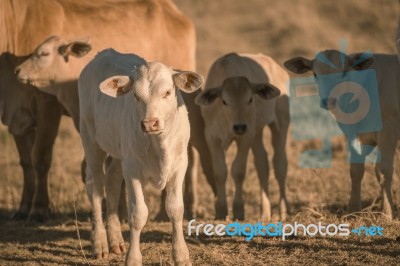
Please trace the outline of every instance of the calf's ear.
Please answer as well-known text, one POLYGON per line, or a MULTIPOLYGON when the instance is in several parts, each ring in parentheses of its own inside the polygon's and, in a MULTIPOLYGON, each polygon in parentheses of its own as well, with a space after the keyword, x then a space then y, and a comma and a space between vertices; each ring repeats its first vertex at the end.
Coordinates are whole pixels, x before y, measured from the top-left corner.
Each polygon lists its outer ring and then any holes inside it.
POLYGON ((215 99, 221 95, 221 87, 216 87, 218 88, 211 88, 203 91, 198 95, 197 95, 195 99, 195 103, 198 105, 209 105, 214 102, 215 99))
POLYGON ((375 60, 368 54, 364 54, 358 53, 360 54, 355 54, 351 59, 352 68, 359 71, 362 70, 368 69, 373 64, 375 60))
POLYGON ((297 74, 302 74, 308 71, 312 70, 312 61, 302 57, 294 57, 284 62, 284 66, 290 71, 297 74))
POLYGON ((64 45, 61 45, 59 48, 59 52, 62 56, 67 57, 70 55, 79 58, 85 56, 92 48, 90 44, 86 42, 82 41, 75 41, 64 45))
POLYGON ((99 84, 99 88, 101 92, 114 98, 122 96, 129 92, 132 88, 132 82, 129 76, 115 76, 108 78, 99 84))
POLYGON ((279 96, 281 92, 280 91, 280 90, 271 84, 267 83, 262 83, 258 84, 252 84, 252 92, 258 95, 263 99, 267 100, 272 99, 279 96))
POLYGON ((174 82, 175 86, 181 90, 187 93, 191 93, 195 91, 201 87, 204 82, 204 78, 200 75, 196 73, 188 71, 181 71, 183 72, 178 71, 174 71, 174 73, 172 77, 174 82))

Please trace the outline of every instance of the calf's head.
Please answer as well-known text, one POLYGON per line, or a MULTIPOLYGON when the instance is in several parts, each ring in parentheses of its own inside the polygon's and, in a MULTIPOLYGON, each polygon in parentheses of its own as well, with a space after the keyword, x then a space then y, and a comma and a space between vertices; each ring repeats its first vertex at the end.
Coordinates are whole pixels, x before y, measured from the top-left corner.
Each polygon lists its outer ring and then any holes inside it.
POLYGON ((38 46, 30 57, 15 69, 15 73, 20 81, 24 83, 33 85, 39 88, 46 87, 57 81, 61 82, 69 79, 71 74, 68 64, 71 56, 77 58, 82 57, 88 53, 91 49, 91 47, 87 40, 68 42, 57 36, 52 36, 38 46))
POLYGON ((286 61, 284 65, 287 69, 297 74, 302 74, 309 71, 313 72, 315 80, 318 86, 318 90, 320 98, 320 106, 325 109, 334 110, 338 107, 339 96, 346 92, 351 94, 350 103, 355 99, 363 97, 363 95, 355 82, 342 82, 340 90, 332 90, 332 85, 339 81, 352 81, 354 72, 368 69, 373 64, 374 59, 367 54, 357 54, 350 56, 335 50, 327 50, 318 53, 315 59, 311 60, 301 57, 295 57, 286 61))
POLYGON ((177 111, 179 106, 184 105, 183 100, 179 90, 189 93, 193 92, 199 88, 203 83, 203 77, 193 72, 185 71, 174 71, 161 63, 153 62, 139 67, 134 70, 132 76, 113 76, 103 81, 100 85, 101 92, 112 97, 120 97, 129 94, 125 97, 132 97, 136 104, 137 109, 140 115, 141 125, 143 132, 150 134, 159 134, 165 131, 168 126, 169 121, 173 119, 177 111))
POLYGON ((261 97, 261 99, 268 100, 272 99, 280 95, 280 90, 270 84, 258 84, 252 83, 245 77, 231 77, 224 80, 223 84, 221 86, 205 90, 198 95, 195 100, 195 103, 199 105, 206 105, 217 104, 227 122, 228 122, 230 129, 235 135, 241 135, 245 134, 250 126, 254 125, 256 113, 254 97, 261 97))

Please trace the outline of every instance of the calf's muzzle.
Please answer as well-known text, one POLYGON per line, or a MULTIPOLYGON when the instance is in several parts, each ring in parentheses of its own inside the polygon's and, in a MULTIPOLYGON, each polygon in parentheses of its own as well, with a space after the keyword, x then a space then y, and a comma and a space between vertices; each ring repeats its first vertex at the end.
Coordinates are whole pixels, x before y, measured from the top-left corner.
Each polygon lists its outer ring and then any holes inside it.
POLYGON ((141 127, 143 132, 150 134, 157 134, 162 132, 163 130, 159 118, 146 118, 141 121, 141 127))
POLYGON ((234 124, 233 126, 233 130, 235 134, 240 135, 241 135, 245 134, 247 129, 247 125, 245 124, 234 124))

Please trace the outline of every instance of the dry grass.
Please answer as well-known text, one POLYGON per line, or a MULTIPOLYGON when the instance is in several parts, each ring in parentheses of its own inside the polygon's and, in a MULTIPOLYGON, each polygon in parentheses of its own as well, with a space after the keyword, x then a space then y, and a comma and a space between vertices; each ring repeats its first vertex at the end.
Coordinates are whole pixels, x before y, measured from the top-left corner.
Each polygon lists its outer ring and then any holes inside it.
MULTIPOLYGON (((354 226, 364 225, 381 225, 384 229, 384 237, 298 237, 283 241, 277 238, 256 238, 249 242, 239 238, 201 236, 187 239, 194 265, 372 265, 400 265, 400 220, 388 221, 378 213, 380 202, 379 185, 374 176, 372 166, 368 166, 362 185, 364 211, 354 216, 345 216, 350 189, 350 181, 343 140, 339 137, 334 143, 334 158, 333 167, 329 169, 302 169, 297 166, 299 155, 303 149, 320 145, 316 143, 290 141, 289 150, 288 197, 292 207, 288 222, 316 223, 320 221, 328 223, 348 222, 354 226)), ((362 51, 370 49, 374 52, 395 53, 394 38, 398 15, 397 1, 385 1, 363 0, 349 1, 283 0, 279 1, 259 0, 236 1, 228 0, 176 0, 177 4, 196 24, 198 35, 198 70, 205 75, 211 64, 217 57, 232 51, 245 52, 261 52, 271 55, 281 64, 289 57, 299 55, 312 57, 319 49, 338 48, 339 39, 344 38, 348 41, 348 52, 362 51)), ((0 180, 0 265, 102 265, 106 263, 93 260, 90 256, 90 232, 89 213, 90 207, 80 175, 80 162, 83 156, 78 134, 74 130, 70 119, 64 118, 54 150, 54 158, 49 178, 53 219, 44 225, 8 221, 8 217, 16 210, 20 199, 22 186, 22 175, 15 146, 5 127, 0 127, 0 180), (81 243, 77 233, 77 226, 80 234, 81 243), (77 212, 76 221, 74 206, 77 212)), ((151 265, 172 265, 170 252, 171 230, 169 223, 157 223, 149 221, 142 236, 142 250, 145 263, 151 265)), ((259 195, 258 182, 250 155, 244 191, 246 222, 256 222, 259 214, 259 195)), ((210 223, 214 214, 211 190, 202 176, 200 202, 205 214, 201 221, 210 223)), ((150 221, 158 210, 159 193, 149 186, 146 200, 150 208, 150 221)), ((277 221, 278 186, 272 172, 270 180, 270 190, 273 206, 273 221, 277 221)), ((395 206, 398 210, 400 202, 398 155, 396 161, 396 174, 393 185, 395 206)), ((111 256, 106 264, 117 265, 123 263, 123 256, 111 256)), ((230 179, 228 186, 229 202, 232 202, 233 183, 230 179)), ((269 143, 269 132, 265 132, 265 144, 272 155, 269 143)), ((228 151, 228 162, 232 162, 235 146, 228 151)), ((129 240, 128 227, 124 224, 124 238, 129 240)))

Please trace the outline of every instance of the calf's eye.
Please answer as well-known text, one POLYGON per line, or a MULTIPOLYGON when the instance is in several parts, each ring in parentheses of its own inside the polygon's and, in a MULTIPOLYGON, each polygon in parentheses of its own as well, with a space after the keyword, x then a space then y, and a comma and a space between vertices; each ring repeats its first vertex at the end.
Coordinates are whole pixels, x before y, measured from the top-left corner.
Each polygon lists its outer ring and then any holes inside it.
POLYGON ((222 100, 223 105, 227 105, 227 102, 224 100, 222 100))
POLYGON ((49 54, 50 53, 46 51, 42 51, 42 53, 41 51, 39 55, 42 56, 48 56, 49 54))
POLYGON ((171 91, 169 91, 171 90, 167 91, 163 97, 164 99, 170 96, 171 95, 171 91))

